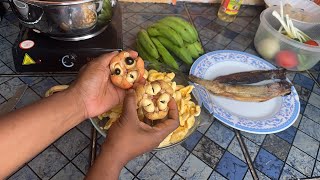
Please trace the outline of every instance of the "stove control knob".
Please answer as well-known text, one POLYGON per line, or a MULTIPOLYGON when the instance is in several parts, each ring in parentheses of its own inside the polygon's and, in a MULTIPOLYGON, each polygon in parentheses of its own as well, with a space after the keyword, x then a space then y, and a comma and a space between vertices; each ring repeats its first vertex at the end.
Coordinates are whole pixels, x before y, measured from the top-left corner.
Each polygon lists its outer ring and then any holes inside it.
POLYGON ((75 61, 76 61, 75 55, 66 55, 62 57, 61 61, 63 66, 69 68, 73 67, 75 65, 75 61))

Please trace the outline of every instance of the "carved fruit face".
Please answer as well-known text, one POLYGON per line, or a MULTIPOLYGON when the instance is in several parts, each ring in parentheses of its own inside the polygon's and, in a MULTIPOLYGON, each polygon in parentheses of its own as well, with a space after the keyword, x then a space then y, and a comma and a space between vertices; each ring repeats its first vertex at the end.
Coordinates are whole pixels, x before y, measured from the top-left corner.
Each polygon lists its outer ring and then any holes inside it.
POLYGON ((150 120, 157 120, 165 118, 167 116, 169 109, 168 104, 173 95, 173 91, 172 87, 166 82, 161 80, 160 81, 148 82, 144 85, 139 85, 136 90, 137 99, 138 105, 138 111, 139 117, 145 117, 149 119, 150 120), (141 115, 143 114, 144 116, 141 115))
POLYGON ((135 59, 132 58, 128 52, 122 51, 116 56, 111 60, 110 64, 111 76, 111 80, 114 85, 123 89, 128 89, 132 87, 134 83, 140 81, 143 76, 145 70, 144 67, 144 62, 139 56, 135 59))

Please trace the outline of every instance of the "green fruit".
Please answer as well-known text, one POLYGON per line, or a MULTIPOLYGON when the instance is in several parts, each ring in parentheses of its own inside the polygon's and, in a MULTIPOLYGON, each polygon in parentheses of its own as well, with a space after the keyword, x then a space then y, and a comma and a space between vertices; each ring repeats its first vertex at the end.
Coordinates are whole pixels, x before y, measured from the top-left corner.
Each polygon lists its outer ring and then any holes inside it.
POLYGON ((180 48, 176 46, 170 41, 165 38, 161 37, 158 37, 158 39, 165 48, 166 48, 173 53, 179 58, 187 64, 190 65, 193 63, 193 60, 191 55, 185 47, 180 48))
POLYGON ((152 27, 156 28, 160 34, 160 36, 162 36, 166 38, 176 45, 180 47, 184 46, 183 45, 183 40, 182 38, 178 33, 168 26, 164 24, 160 23, 155 23, 157 24, 153 24, 152 27))
POLYGON ((194 41, 193 37, 192 39, 192 34, 188 31, 186 27, 182 26, 182 25, 175 22, 175 21, 163 19, 159 21, 159 22, 164 24, 168 26, 177 32, 182 38, 185 42, 189 43, 193 43, 194 41))
POLYGON ((171 67, 178 70, 179 68, 179 67, 176 61, 175 60, 167 50, 160 42, 157 38, 151 37, 151 39, 154 43, 157 48, 162 59, 164 63, 165 63, 171 67))
POLYGON ((148 29, 147 27, 147 31, 149 35, 149 36, 156 37, 156 36, 160 36, 160 35, 159 31, 155 28, 153 27, 149 27, 148 29))
POLYGON ((200 42, 199 41, 195 41, 197 42, 193 43, 194 46, 198 52, 198 54, 202 55, 203 53, 204 55, 204 50, 200 42))
POLYGON ((141 29, 138 34, 138 40, 141 45, 153 58, 157 59, 159 58, 159 54, 155 46, 151 40, 146 30, 142 29, 141 29))
POLYGON ((144 60, 151 62, 158 62, 157 59, 156 59, 150 55, 148 53, 142 46, 138 40, 136 44, 137 46, 137 50, 139 54, 140 57, 144 60))
POLYGON ((195 59, 199 57, 199 54, 194 44, 188 44, 185 46, 186 48, 190 53, 193 59, 195 59))
POLYGON ((185 20, 181 18, 173 16, 169 16, 163 19, 164 20, 172 21, 184 27, 185 27, 186 31, 188 31, 191 36, 193 40, 193 42, 197 41, 198 39, 198 34, 196 30, 193 25, 188 22, 185 20))

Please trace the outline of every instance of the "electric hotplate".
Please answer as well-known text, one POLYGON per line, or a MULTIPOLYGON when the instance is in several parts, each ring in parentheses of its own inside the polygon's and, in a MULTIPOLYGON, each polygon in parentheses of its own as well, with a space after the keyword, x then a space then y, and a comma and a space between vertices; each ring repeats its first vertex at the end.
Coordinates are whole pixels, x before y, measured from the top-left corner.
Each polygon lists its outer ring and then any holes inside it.
POLYGON ((53 39, 40 33, 37 33, 31 29, 26 28, 22 28, 12 49, 13 53, 15 67, 17 72, 72 72, 77 71, 84 65, 99 55, 110 52, 122 50, 122 21, 121 12, 120 10, 115 13, 111 22, 105 30, 100 34, 90 39, 79 41, 64 41, 53 39))

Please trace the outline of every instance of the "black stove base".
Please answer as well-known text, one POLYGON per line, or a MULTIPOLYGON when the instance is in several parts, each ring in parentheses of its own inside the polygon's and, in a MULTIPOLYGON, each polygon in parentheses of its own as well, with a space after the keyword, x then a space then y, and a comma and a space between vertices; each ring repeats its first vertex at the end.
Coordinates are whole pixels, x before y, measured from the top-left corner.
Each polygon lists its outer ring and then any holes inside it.
POLYGON ((72 72, 79 71, 80 68, 94 58, 99 56, 105 53, 122 50, 122 20, 120 8, 117 6, 113 19, 107 28, 99 35, 90 39, 81 41, 64 41, 56 40, 42 34, 38 34, 31 29, 22 28, 16 41, 12 49, 15 67, 17 72, 72 72))

